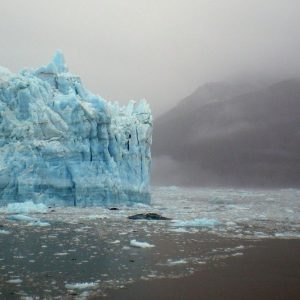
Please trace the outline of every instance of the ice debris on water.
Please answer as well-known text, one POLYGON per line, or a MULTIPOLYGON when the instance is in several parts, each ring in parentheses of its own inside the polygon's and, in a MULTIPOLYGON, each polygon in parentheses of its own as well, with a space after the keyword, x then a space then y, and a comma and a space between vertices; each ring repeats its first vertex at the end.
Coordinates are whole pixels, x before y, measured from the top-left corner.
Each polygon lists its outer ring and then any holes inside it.
POLYGON ((38 221, 38 219, 31 217, 21 214, 17 214, 15 215, 10 215, 6 218, 9 220, 12 221, 16 221, 33 222, 38 221))
POLYGON ((185 259, 181 259, 177 260, 168 259, 167 261, 167 265, 170 266, 174 266, 186 264, 189 262, 185 259))
POLYGON ((7 283, 19 284, 23 282, 23 280, 19 278, 17 278, 13 279, 7 280, 7 283))
POLYGON ((120 240, 115 240, 111 242, 109 243, 111 244, 119 244, 120 242, 120 240))
POLYGON ((28 225, 29 226, 35 226, 42 227, 46 227, 50 226, 50 223, 41 221, 39 220, 37 220, 33 222, 29 222, 28 225))
POLYGON ((21 214, 14 214, 16 215, 11 215, 7 216, 7 220, 12 221, 16 221, 27 222, 27 225, 30 226, 34 226, 43 227, 50 226, 50 223, 39 220, 41 219, 31 217, 21 214))
POLYGON ((141 242, 134 239, 130 241, 130 245, 131 247, 142 248, 151 248, 156 246, 151 244, 150 244, 147 242, 141 242))
POLYGON ((80 283, 73 283, 65 284, 66 289, 70 290, 75 289, 81 290, 88 289, 96 288, 98 285, 98 283, 96 282, 84 282, 80 283))
POLYGON ((6 220, 8 213, 0 214, 0 229, 8 230, 11 234, 0 236, 1 241, 0 266, 3 277, 3 286, 7 285, 6 280, 20 278, 27 282, 10 286, 18 295, 29 290, 48 300, 49 294, 54 298, 87 299, 95 294, 106 293, 107 289, 120 287, 141 279, 161 278, 173 276, 186 276, 200 269, 203 264, 230 257, 241 258, 244 251, 254 243, 253 239, 278 238, 300 238, 299 190, 243 190, 180 188, 155 187, 153 191, 153 199, 151 208, 118 205, 119 211, 113 212, 104 207, 77 208, 73 207, 55 207, 55 213, 48 212, 42 217, 51 223, 51 228, 36 227, 32 228, 27 226, 27 222, 10 222, 6 220), (149 211, 160 213, 178 221, 192 221, 206 218, 218 221, 220 225, 213 227, 182 227, 170 226, 173 222, 128 221, 127 216, 149 211), (52 265, 49 276, 39 276, 35 269, 43 265, 52 265), (155 248, 132 248, 136 245, 141 246, 146 242, 155 245, 155 248), (81 284, 94 282, 100 284, 94 289, 81 284), (14 240, 14 251, 8 251, 10 238, 14 240), (274 199, 271 203, 264 200, 269 195, 274 199), (24 266, 22 276, 13 276, 20 273, 20 266, 24 266), (70 272, 65 266, 71 265, 74 272, 70 272), (116 274, 120 274, 122 281, 116 280, 116 274), (56 272, 64 282, 55 278, 56 272), (34 248, 32 242, 40 246, 34 248), (263 211, 265 218, 261 218, 263 211), (87 297, 83 297, 84 292, 87 297))
POLYGON ((241 252, 236 252, 238 253, 234 253, 230 256, 243 256, 243 253, 241 252))
POLYGON ((22 213, 26 214, 33 213, 46 213, 48 210, 47 206, 45 204, 41 203, 34 203, 31 201, 25 201, 27 202, 15 203, 9 203, 6 208, 4 208, 2 209, 8 213, 22 213))
POLYGON ((78 206, 112 205, 121 203, 150 202, 149 182, 151 158, 150 148, 152 135, 152 116, 148 103, 144 100, 137 102, 131 101, 126 108, 115 102, 109 102, 85 89, 79 77, 69 73, 62 53, 58 50, 49 64, 37 69, 24 69, 16 75, 3 68, 0 69, 0 206, 17 202, 21 199, 28 199, 35 203, 43 203, 47 205, 78 206))
POLYGON ((190 220, 174 220, 171 225, 175 227, 208 227, 210 228, 220 224, 220 222, 214 219, 200 218, 196 219, 190 220))

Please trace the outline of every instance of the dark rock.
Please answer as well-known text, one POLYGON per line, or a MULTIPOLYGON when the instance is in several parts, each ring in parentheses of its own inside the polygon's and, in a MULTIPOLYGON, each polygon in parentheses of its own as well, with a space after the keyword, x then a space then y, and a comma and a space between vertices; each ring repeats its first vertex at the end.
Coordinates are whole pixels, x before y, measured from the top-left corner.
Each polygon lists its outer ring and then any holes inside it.
POLYGON ((119 210, 119 208, 113 207, 112 207, 108 209, 114 211, 119 210))
POLYGON ((143 214, 139 214, 133 215, 128 217, 128 219, 135 220, 171 220, 170 218, 164 217, 158 214, 154 213, 141 213, 143 214))

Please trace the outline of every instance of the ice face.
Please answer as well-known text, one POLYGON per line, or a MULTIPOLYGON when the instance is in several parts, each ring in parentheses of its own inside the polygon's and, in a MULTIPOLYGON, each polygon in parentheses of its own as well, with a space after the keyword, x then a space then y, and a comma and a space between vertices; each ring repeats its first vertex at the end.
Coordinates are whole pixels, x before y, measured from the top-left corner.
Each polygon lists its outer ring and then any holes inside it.
POLYGON ((49 64, 34 70, 23 70, 18 74, 13 74, 4 68, 0 69, 0 204, 29 201, 51 205, 69 205, 86 206, 116 203, 149 202, 150 198, 149 187, 149 176, 151 160, 150 150, 152 129, 152 118, 149 106, 145 100, 138 102, 131 101, 127 107, 122 107, 117 103, 111 103, 85 89, 79 77, 69 73, 62 53, 58 50, 49 64))

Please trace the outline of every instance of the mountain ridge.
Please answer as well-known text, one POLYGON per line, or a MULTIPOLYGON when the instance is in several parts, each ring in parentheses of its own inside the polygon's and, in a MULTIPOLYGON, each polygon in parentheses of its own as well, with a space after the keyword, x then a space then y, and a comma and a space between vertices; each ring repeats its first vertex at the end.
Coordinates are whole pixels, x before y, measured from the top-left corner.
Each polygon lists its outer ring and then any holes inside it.
MULTIPOLYGON (((167 156, 172 159, 174 163, 180 165, 179 170, 185 170, 185 184, 203 184, 257 186, 299 186, 298 180, 300 173, 300 122, 299 118, 300 104, 300 81, 296 79, 289 79, 255 90, 238 93, 234 88, 226 93, 217 101, 211 101, 199 98, 201 88, 195 93, 181 101, 176 107, 160 117, 154 122, 153 143, 153 157, 167 156)), ((218 94, 220 85, 213 84, 209 95, 218 94)), ((159 172, 154 168, 154 179, 159 172)), ((206 84, 203 89, 208 89, 206 84)), ((169 175, 165 173, 164 178, 169 175)))

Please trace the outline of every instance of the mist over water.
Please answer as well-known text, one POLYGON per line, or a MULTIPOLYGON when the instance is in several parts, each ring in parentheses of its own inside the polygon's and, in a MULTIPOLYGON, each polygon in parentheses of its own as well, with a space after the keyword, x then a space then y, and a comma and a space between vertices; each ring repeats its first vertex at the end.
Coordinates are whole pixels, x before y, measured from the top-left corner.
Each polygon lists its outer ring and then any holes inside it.
POLYGON ((300 133, 299 129, 300 89, 300 80, 285 80, 278 83, 266 86, 259 89, 239 84, 232 84, 224 82, 211 83, 201 87, 191 95, 183 100, 174 108, 159 118, 154 122, 153 143, 153 183, 162 184, 198 185, 260 187, 299 187, 299 181, 300 171, 299 167, 300 133))

